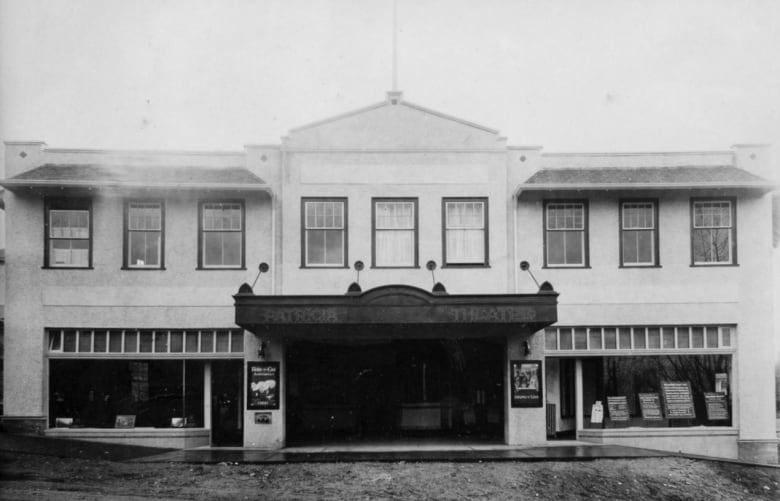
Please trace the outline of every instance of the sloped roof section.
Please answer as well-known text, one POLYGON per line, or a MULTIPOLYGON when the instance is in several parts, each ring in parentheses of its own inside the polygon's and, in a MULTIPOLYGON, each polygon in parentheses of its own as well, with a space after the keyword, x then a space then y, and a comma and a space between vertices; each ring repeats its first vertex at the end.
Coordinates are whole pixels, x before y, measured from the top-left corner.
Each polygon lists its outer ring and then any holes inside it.
POLYGON ((224 189, 246 191, 267 191, 268 187, 264 181, 243 167, 216 168, 179 166, 141 167, 91 165, 87 164, 45 164, 4 181, 0 184, 9 189, 25 187, 114 187, 118 188, 125 187, 172 189, 224 189))
POLYGON ((304 125, 290 130, 290 134, 283 140, 288 150, 340 150, 393 150, 404 149, 419 150, 442 149, 462 149, 466 150, 483 149, 493 150, 505 148, 505 139, 494 129, 405 101, 401 92, 390 91, 386 100, 369 106, 304 125))
POLYGON ((545 169, 538 171, 518 187, 518 191, 534 191, 559 189, 596 190, 623 189, 646 189, 650 188, 665 189, 722 188, 747 188, 769 190, 773 189, 773 184, 769 181, 744 170, 731 166, 712 166, 704 167, 690 166, 688 167, 648 167, 626 168, 567 168, 545 169))

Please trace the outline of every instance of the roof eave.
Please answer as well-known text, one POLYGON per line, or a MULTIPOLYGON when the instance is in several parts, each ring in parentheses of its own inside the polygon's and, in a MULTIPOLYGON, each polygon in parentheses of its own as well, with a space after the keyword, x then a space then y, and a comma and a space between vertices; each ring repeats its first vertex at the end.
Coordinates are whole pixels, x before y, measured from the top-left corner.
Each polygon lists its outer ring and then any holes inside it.
POLYGON ((522 192, 535 191, 599 191, 622 190, 682 190, 705 189, 748 189, 768 192, 778 189, 778 185, 764 182, 726 183, 711 182, 709 183, 585 183, 581 184, 567 183, 540 183, 520 184, 515 191, 514 196, 519 196, 522 192))
POLYGON ((0 181, 0 185, 11 191, 27 188, 73 188, 96 189, 148 189, 171 190, 217 190, 232 191, 265 192, 271 193, 271 188, 268 184, 246 183, 161 183, 137 182, 101 181, 86 182, 82 181, 52 180, 11 180, 0 181))

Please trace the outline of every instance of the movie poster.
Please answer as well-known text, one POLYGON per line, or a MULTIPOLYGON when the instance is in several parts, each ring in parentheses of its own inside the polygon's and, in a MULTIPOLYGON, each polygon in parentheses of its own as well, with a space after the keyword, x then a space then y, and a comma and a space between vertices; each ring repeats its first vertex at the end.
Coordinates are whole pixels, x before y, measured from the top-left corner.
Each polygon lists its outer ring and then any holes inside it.
POLYGON ((540 407, 543 405, 542 398, 542 384, 541 361, 519 361, 515 360, 510 362, 511 380, 512 387, 511 398, 512 407, 540 407))
POLYGON ((279 409, 279 362, 247 362, 247 389, 248 393, 247 398, 247 408, 252 410, 265 409, 279 409))

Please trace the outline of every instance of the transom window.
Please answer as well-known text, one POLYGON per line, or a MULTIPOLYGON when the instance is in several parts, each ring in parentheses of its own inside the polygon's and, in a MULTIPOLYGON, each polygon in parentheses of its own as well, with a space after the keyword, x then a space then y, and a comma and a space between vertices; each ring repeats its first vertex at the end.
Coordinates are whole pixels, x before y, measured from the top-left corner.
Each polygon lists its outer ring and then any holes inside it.
POLYGON ((544 222, 545 228, 545 265, 552 267, 584 267, 588 265, 587 260, 587 206, 585 202, 546 202, 544 222))
POLYGON ((692 204, 692 261, 694 265, 705 265, 736 264, 735 219, 735 209, 733 200, 698 201, 694 200, 692 204))
POLYGON ((374 237, 373 247, 374 251, 374 267, 417 267, 417 201, 412 199, 374 199, 373 209, 374 237))
POLYGON ((200 246, 200 267, 205 268, 242 268, 244 264, 244 206, 242 202, 206 202, 201 204, 201 237, 199 242, 200 246))
POLYGON ((545 328, 545 352, 573 351, 606 352, 621 350, 656 350, 660 351, 723 350, 734 350, 735 344, 736 326, 724 325, 683 325, 679 326, 649 326, 571 327, 565 326, 545 328))
POLYGON ((473 199, 458 199, 444 198, 443 202, 444 222, 444 257, 443 261, 445 265, 467 265, 488 266, 487 198, 473 199))
POLYGON ((341 267, 346 266, 347 257, 346 248, 347 239, 346 232, 346 199, 303 199, 303 249, 302 264, 306 267, 341 267))
POLYGON ((87 199, 48 199, 46 203, 45 218, 45 267, 80 268, 91 268, 92 227, 91 220, 91 201, 87 199))
POLYGON ((127 268, 149 268, 158 269, 163 267, 163 208, 161 202, 128 202, 126 213, 126 246, 125 251, 127 268))
POLYGON ((184 354, 191 356, 202 354, 212 357, 221 354, 234 357, 243 355, 244 334, 242 330, 233 329, 70 329, 51 328, 46 330, 48 335, 48 352, 50 357, 66 356, 70 354, 103 356, 107 354, 131 354, 135 357, 139 354, 147 354, 151 356, 174 355, 180 357, 184 354))
POLYGON ((654 266, 658 264, 657 249, 657 207, 655 202, 649 201, 645 202, 634 201, 630 202, 622 202, 620 207, 621 231, 621 266, 654 266))

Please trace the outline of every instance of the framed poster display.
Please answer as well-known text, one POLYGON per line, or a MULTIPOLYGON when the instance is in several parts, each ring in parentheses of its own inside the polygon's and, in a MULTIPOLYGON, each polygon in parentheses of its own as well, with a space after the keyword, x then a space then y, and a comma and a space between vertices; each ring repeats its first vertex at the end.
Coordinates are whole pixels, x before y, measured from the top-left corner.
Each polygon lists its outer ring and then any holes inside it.
POLYGON ((522 407, 543 407, 542 386, 542 366, 541 361, 535 360, 511 360, 510 365, 511 389, 511 405, 513 408, 522 407))
POLYGON ((662 411, 661 410, 660 397, 658 393, 639 393, 638 395, 642 418, 650 421, 663 419, 662 411))
POLYGON ((728 420, 729 418, 728 406, 725 393, 717 392, 704 392, 707 416, 707 419, 712 421, 721 420, 728 420))
POLYGON ((279 409, 280 366, 279 362, 247 362, 247 408, 251 410, 266 410, 279 409))
POLYGON ((607 396, 607 403, 610 419, 614 422, 628 422, 630 419, 628 404, 626 396, 607 396))
POLYGON ((664 381, 661 385, 665 408, 665 412, 667 419, 695 419, 695 413, 692 394, 691 385, 689 381, 664 381))

